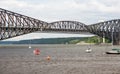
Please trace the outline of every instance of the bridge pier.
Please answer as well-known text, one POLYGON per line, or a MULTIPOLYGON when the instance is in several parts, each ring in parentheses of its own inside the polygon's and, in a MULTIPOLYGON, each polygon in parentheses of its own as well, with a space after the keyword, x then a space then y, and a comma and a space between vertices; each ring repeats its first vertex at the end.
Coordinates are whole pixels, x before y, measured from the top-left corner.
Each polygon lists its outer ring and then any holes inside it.
POLYGON ((113 45, 120 45, 120 34, 118 33, 114 33, 113 36, 113 45))
POLYGON ((116 41, 113 41, 113 45, 120 45, 120 40, 116 41))

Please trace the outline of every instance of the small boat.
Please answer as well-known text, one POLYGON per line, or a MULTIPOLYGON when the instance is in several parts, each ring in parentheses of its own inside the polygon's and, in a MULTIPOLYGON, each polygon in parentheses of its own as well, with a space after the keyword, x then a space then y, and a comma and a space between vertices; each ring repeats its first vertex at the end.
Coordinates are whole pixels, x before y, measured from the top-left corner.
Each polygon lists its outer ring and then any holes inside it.
POLYGON ((88 53, 92 52, 92 49, 89 48, 85 51, 88 53))
POLYGON ((120 54, 120 51, 113 50, 111 51, 107 51, 106 54, 120 54))
POLYGON ((111 50, 120 51, 120 49, 116 48, 115 48, 111 50))
POLYGON ((29 50, 31 47, 32 46, 29 46, 29 50))
POLYGON ((120 54, 120 49, 116 48, 113 48, 113 38, 114 40, 113 36, 114 30, 114 26, 112 29, 112 50, 111 51, 107 51, 106 54, 120 54))

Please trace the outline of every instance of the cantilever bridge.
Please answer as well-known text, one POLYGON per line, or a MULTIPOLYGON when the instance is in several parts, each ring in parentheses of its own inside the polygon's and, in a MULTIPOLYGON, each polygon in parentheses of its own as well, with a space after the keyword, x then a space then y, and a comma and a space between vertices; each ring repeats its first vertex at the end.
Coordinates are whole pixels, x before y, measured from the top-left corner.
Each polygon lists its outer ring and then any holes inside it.
POLYGON ((0 8, 0 40, 6 39, 18 36, 25 34, 34 32, 38 31, 47 32, 68 32, 77 33, 79 34, 81 32, 89 32, 99 36, 102 37, 109 38, 107 39, 113 40, 114 44, 120 44, 120 19, 112 20, 98 23, 89 25, 86 25, 80 22, 74 21, 58 21, 50 23, 45 22, 37 19, 33 18, 20 14, 7 10, 0 8))

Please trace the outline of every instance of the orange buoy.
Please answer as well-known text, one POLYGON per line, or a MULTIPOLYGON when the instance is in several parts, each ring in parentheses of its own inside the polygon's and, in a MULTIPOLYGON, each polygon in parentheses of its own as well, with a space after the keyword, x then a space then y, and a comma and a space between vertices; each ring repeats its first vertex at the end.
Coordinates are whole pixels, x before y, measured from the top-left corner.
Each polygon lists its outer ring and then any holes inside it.
POLYGON ((49 56, 48 55, 46 59, 49 60, 52 58, 49 56))
POLYGON ((32 52, 36 55, 39 55, 40 54, 40 50, 37 48, 32 52))

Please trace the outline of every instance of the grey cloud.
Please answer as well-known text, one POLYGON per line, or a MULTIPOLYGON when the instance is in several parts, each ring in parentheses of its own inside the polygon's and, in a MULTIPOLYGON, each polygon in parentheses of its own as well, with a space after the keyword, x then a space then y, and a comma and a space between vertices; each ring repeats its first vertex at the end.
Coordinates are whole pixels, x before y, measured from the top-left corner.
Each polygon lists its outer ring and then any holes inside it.
POLYGON ((71 20, 69 19, 73 20, 77 20, 81 22, 83 21, 84 22, 88 24, 91 23, 98 22, 99 18, 100 20, 103 19, 120 18, 119 14, 120 12, 119 8, 120 4, 119 6, 120 1, 116 0, 49 0, 51 1, 47 0, 42 1, 40 0, 24 0, 26 1, 22 0, 21 1, 19 0, 11 0, 11 2, 9 4, 4 2, 6 2, 9 0, 3 0, 5 1, 0 1, 0 6, 4 8, 6 8, 13 11, 26 15, 42 20, 51 22, 57 20, 68 20, 66 19, 71 20), (17 4, 18 3, 20 4, 17 4))

